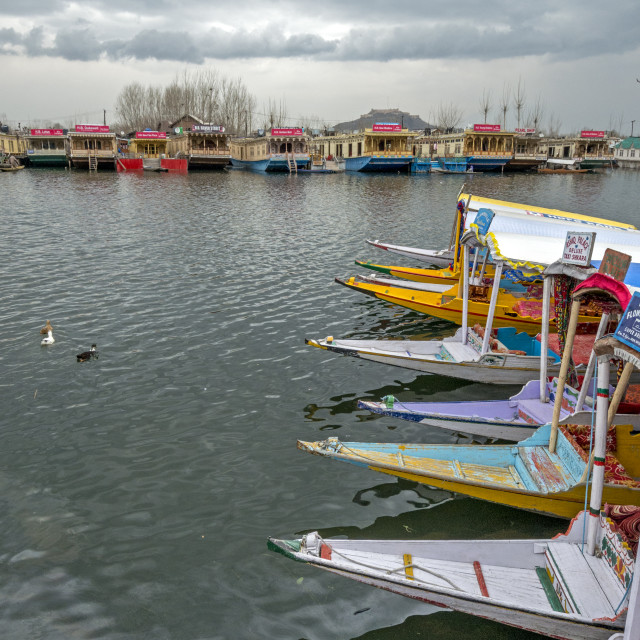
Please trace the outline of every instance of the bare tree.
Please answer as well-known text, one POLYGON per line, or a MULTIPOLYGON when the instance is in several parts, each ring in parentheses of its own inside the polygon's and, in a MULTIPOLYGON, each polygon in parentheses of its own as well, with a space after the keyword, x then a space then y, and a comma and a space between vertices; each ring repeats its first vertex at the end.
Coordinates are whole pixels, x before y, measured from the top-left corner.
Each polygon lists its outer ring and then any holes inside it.
POLYGON ((621 137, 621 133, 624 119, 624 115, 621 111, 617 116, 610 114, 609 125, 609 132, 611 136, 621 137))
POLYGON ((519 77, 517 86, 513 96, 514 104, 516 110, 517 116, 517 128, 520 128, 521 124, 521 118, 522 112, 524 108, 526 98, 526 94, 524 86, 521 77, 519 77))
POLYGON ((537 132, 541 124, 544 112, 544 108, 540 96, 538 96, 536 102, 532 108, 527 114, 526 121, 526 126, 534 128, 537 132))
POLYGON ((506 130, 506 116, 508 112, 510 104, 511 89, 508 83, 503 84, 503 89, 502 96, 500 102, 500 113, 502 117, 502 126, 503 130, 506 130))
POLYGON ((451 131, 456 128, 459 124, 463 114, 461 108, 452 103, 445 105, 444 103, 440 103, 437 108, 436 113, 436 126, 442 131, 446 132, 451 131))
POLYGON ((263 109, 263 128, 268 129, 285 126, 288 119, 288 113, 286 103, 283 99, 278 102, 269 98, 268 103, 263 109))
POLYGON ((487 118, 488 114, 491 109, 491 94, 490 90, 483 89, 482 96, 480 99, 480 109, 484 119, 484 123, 487 124, 487 118))
POLYGON ((557 137, 560 135, 560 131, 562 124, 560 119, 552 113, 549 117, 547 124, 547 135, 550 137, 557 137))

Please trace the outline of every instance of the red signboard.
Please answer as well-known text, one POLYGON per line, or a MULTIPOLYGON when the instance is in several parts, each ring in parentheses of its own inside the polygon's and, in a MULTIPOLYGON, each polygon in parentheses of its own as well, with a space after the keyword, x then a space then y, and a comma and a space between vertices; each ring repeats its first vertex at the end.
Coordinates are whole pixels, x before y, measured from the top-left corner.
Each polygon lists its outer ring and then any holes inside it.
POLYGON ((374 123, 372 127, 372 131, 385 132, 393 132, 402 130, 401 124, 397 123, 374 123))
POLYGON ((302 136, 303 134, 302 128, 271 128, 271 136, 302 136))
POLYGON ((166 132, 150 131, 140 131, 136 132, 136 139, 166 139, 166 132))
POLYGON ((581 137, 584 138, 604 138, 605 136, 605 132, 603 131, 598 131, 584 130, 582 131, 581 132, 581 137))
POLYGON ((30 129, 30 135, 35 136, 63 136, 63 129, 30 129))
POLYGON ((477 132, 501 132, 501 125, 485 124, 474 124, 473 130, 477 132))
POLYGON ((109 125, 101 125, 85 124, 83 125, 75 125, 75 132, 86 133, 109 133, 109 125))

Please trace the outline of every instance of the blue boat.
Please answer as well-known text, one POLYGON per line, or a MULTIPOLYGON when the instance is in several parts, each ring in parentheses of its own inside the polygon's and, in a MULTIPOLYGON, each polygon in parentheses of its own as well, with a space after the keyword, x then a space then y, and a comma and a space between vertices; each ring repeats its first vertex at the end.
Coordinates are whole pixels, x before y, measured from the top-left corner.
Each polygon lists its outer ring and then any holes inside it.
POLYGON ((230 142, 231 162, 234 167, 247 169, 258 172, 274 172, 295 173, 300 169, 306 169, 310 168, 309 139, 301 128, 278 129, 274 128, 269 133, 251 137, 234 139, 230 142))

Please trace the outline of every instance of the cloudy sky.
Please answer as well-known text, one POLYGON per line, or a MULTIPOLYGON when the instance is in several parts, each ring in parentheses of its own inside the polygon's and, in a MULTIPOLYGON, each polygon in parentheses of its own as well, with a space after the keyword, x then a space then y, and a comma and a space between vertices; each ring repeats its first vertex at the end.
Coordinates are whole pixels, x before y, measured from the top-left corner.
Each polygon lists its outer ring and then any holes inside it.
MULTIPOLYGON (((119 91, 130 82, 163 87, 184 70, 211 68, 230 78, 241 78, 261 106, 270 99, 285 102, 294 125, 296 116, 317 116, 328 124, 354 119, 373 108, 398 107, 432 122, 439 107, 453 104, 463 112, 461 124, 482 122, 480 100, 484 90, 493 108, 487 122, 502 122, 497 114, 504 95, 521 83, 525 96, 525 112, 539 102, 543 107, 543 127, 552 121, 566 133, 584 128, 601 129, 619 128, 628 135, 632 120, 637 120, 636 133, 640 131, 640 42, 640 2, 636 0, 539 0, 529 3, 508 0, 385 0, 324 0, 314 3, 297 0, 187 0, 181 4, 171 0, 1 0, 0 5, 0 120, 44 125, 47 121, 100 122, 105 108, 108 120, 115 120, 114 105, 119 91)), ((516 127, 513 105, 507 115, 507 128, 516 127)))

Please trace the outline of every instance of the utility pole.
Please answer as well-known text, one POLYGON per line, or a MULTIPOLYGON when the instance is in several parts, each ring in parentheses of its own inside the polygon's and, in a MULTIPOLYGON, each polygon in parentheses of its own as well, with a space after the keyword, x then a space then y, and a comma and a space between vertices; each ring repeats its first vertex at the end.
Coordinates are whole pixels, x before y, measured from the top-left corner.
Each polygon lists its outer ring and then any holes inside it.
POLYGON ((103 109, 103 124, 106 125, 106 109, 103 109))
POLYGON ((632 120, 631 123, 631 137, 633 137, 633 131, 635 120, 632 120))

